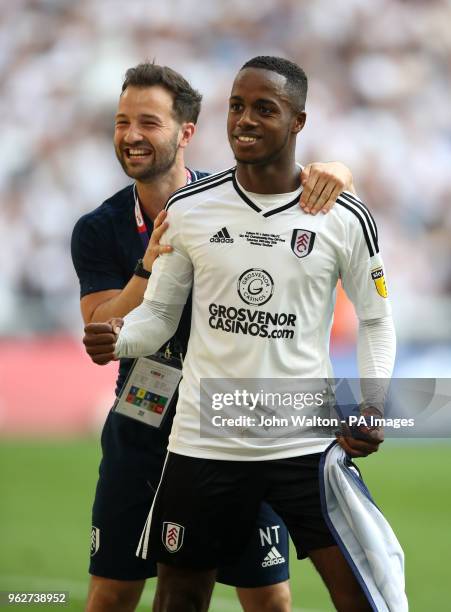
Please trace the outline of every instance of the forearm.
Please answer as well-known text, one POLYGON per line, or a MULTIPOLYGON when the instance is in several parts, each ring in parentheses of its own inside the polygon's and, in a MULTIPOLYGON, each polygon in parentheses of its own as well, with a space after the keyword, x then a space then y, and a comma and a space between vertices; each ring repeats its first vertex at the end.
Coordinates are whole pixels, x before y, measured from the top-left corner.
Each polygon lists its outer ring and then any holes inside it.
POLYGON ((93 311, 90 320, 85 322, 101 322, 106 321, 114 317, 124 317, 142 303, 145 290, 147 286, 148 280, 137 276, 133 276, 124 288, 120 292, 109 299, 99 304, 93 311))
POLYGON ((149 355, 153 353, 172 337, 176 331, 184 306, 180 304, 164 304, 153 301, 145 300, 140 305, 129 313, 125 318, 124 325, 121 330, 116 344, 115 353, 116 357, 136 357, 149 355))
POLYGON ((363 397, 365 406, 373 406, 382 412, 386 394, 393 371, 396 352, 396 337, 392 316, 387 316, 376 319, 365 321, 361 321, 359 327, 357 352, 359 372, 363 397))
POLYGON ((359 373, 361 378, 390 378, 393 372, 396 350, 396 337, 392 316, 387 316, 375 319, 360 322, 358 337, 358 359, 359 373))

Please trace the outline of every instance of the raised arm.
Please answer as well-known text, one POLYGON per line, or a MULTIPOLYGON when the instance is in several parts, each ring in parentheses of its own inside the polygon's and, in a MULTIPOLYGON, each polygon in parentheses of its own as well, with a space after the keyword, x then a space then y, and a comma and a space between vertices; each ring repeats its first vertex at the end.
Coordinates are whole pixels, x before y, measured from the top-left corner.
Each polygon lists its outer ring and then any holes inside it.
POLYGON ((116 358, 144 356, 153 353, 174 335, 193 282, 193 268, 191 260, 184 250, 177 229, 177 220, 172 217, 173 222, 165 238, 173 242, 173 251, 165 256, 158 258, 153 267, 153 272, 144 295, 143 303, 128 314, 124 320, 116 318, 104 323, 92 323, 85 326, 84 342, 87 352, 95 362, 102 365, 116 358))
POLYGON ((136 308, 124 318, 114 318, 104 323, 90 323, 85 326, 83 341, 87 352, 95 363, 99 365, 105 365, 115 359, 126 357, 136 357, 150 355, 156 351, 175 334, 183 311, 183 304, 165 304, 144 299, 143 303, 136 308))
MULTIPOLYGON (((141 303, 147 286, 147 279, 134 274, 122 289, 114 288, 121 282, 111 277, 110 287, 103 290, 95 290, 84 295, 81 299, 80 304, 82 316, 85 324, 97 322, 107 321, 113 317, 123 317, 141 303)), ((172 247, 168 245, 160 245, 159 242, 168 225, 165 221, 167 211, 161 211, 154 221, 154 228, 146 251, 143 257, 142 264, 144 270, 151 272, 154 261, 161 254, 172 252, 172 247)), ((92 262, 87 254, 93 245, 84 245, 82 256, 84 260, 80 262, 81 274, 90 275, 89 267, 103 268, 113 266, 107 261, 110 256, 107 252, 98 255, 96 250, 92 262), (98 261, 98 257, 106 259, 98 261)), ((78 236, 79 232, 74 232, 73 242, 82 238, 78 236)), ((103 282, 108 285, 108 275, 106 274, 103 282)), ((96 243, 96 239, 94 235, 90 241, 96 243)), ((102 248, 96 244, 97 249, 102 248)))

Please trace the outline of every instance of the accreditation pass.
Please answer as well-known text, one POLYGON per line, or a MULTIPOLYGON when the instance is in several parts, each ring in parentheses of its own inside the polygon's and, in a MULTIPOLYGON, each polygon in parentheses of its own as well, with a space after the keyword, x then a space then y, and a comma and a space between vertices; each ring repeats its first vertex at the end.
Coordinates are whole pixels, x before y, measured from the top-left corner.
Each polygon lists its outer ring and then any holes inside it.
POLYGON ((113 410, 151 426, 159 428, 162 423, 172 399, 176 391, 182 375, 181 367, 177 367, 162 359, 157 359, 155 355, 148 357, 141 357, 136 359, 125 383, 114 405, 113 410))

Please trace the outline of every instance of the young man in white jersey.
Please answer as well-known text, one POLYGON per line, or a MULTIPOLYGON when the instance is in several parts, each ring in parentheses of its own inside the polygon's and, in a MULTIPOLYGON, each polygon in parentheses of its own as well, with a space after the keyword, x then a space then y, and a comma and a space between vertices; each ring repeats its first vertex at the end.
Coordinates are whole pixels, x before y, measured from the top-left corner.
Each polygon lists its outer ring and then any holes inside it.
MULTIPOLYGON (((85 344, 94 361, 102 364, 113 358, 151 354, 173 334, 190 291, 193 286, 192 329, 184 366, 177 411, 169 442, 169 453, 153 508, 140 544, 142 554, 149 548, 159 561, 159 578, 154 610, 207 610, 218 565, 239 557, 244 536, 262 500, 269 502, 286 523, 300 559, 309 556, 326 584, 337 611, 361 612, 372 609, 323 518, 320 503, 318 465, 330 438, 289 438, 265 439, 206 437, 199 436, 200 379, 273 378, 326 379, 332 375, 328 347, 336 283, 339 277, 355 306, 359 321, 359 368, 361 378, 390 377, 393 366, 395 341, 390 307, 374 276, 383 274, 376 227, 365 206, 358 200, 346 194, 328 216, 308 217, 297 209, 301 191, 295 157, 296 137, 305 124, 306 76, 298 66, 282 58, 258 57, 246 63, 236 77, 229 102, 228 135, 238 166, 180 190, 168 201, 168 240, 174 252, 158 260, 142 305, 129 314, 116 342, 121 320, 112 320, 109 329, 87 326, 85 344)), ((376 451, 383 437, 378 430, 367 432, 367 439, 339 438, 341 445, 352 456, 363 456, 376 451)))
MULTIPOLYGON (((186 168, 184 154, 194 132, 200 110, 201 96, 182 76, 168 67, 146 62, 129 69, 125 75, 115 120, 114 150, 124 171, 133 181, 78 220, 72 235, 72 257, 80 282, 80 305, 85 324, 123 316, 141 303, 154 258, 168 247, 158 247, 158 238, 163 230, 164 206, 173 191, 210 174, 186 168)), ((102 454, 93 507, 89 571, 91 575, 85 612, 133 612, 137 607, 146 579, 157 575, 156 563, 151 554, 145 559, 136 556, 136 547, 161 475, 176 402, 175 395, 161 427, 154 427, 114 410, 109 410, 102 432, 101 440, 102 454)), ((245 612, 289 612, 290 594, 288 579, 288 532, 268 504, 263 504, 258 520, 252 528, 252 536, 238 564, 220 569, 216 580, 236 587, 239 600, 245 612), (266 563, 264 559, 271 548, 271 542, 260 538, 261 531, 272 533, 281 555, 276 562, 266 563)), ((352 185, 352 175, 344 165, 336 163, 306 165, 301 177, 304 187, 302 206, 313 213, 330 208, 343 187, 349 189, 352 185)), ((165 346, 165 350, 185 353, 190 329, 191 304, 187 303, 176 334, 165 346)), ((131 360, 121 360, 116 387, 118 395, 132 367, 131 360)))

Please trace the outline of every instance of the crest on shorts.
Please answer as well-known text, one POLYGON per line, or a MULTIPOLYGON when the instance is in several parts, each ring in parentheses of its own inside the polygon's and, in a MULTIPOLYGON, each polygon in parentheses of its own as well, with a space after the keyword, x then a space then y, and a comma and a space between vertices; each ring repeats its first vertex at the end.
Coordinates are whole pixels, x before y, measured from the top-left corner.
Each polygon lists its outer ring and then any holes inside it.
POLYGON ((316 235, 315 232, 303 229, 294 229, 292 234, 291 245, 292 250, 297 257, 300 258, 306 257, 312 250, 314 245, 316 235))
POLYGON ((183 543, 184 534, 185 528, 178 524, 170 522, 163 522, 162 540, 165 547, 169 552, 174 553, 178 551, 182 547, 183 543))
POLYGON ((381 297, 386 298, 388 297, 388 292, 383 269, 381 266, 371 271, 371 276, 373 280, 376 287, 378 293, 381 297))
POLYGON ((100 542, 100 531, 98 527, 92 526, 91 535, 91 544, 90 557, 94 556, 97 552, 99 548, 100 542))

